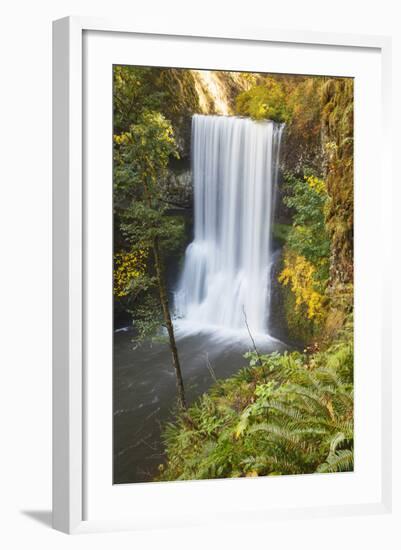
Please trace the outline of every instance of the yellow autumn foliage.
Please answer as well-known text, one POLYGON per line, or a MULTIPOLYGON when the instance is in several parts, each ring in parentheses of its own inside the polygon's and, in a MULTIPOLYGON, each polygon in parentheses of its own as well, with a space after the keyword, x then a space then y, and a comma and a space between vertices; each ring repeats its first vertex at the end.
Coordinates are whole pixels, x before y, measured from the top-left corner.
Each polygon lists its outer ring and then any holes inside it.
POLYGON ((130 136, 128 132, 124 132, 119 135, 115 134, 113 137, 115 143, 119 145, 126 144, 128 144, 130 139, 130 136))
POLYGON ((307 182, 310 187, 311 188, 319 194, 321 195, 327 193, 327 189, 325 181, 316 177, 316 176, 311 175, 309 176, 304 176, 305 181, 307 182))
POLYGON ((116 253, 114 257, 114 294, 118 297, 128 296, 130 290, 129 288, 132 280, 144 274, 146 266, 146 262, 148 255, 148 251, 144 249, 133 252, 124 252, 116 253))
POLYGON ((323 316, 324 312, 324 296, 316 290, 314 276, 316 269, 306 258, 291 251, 285 254, 284 261, 284 268, 278 278, 279 282, 286 286, 289 285, 295 297, 295 306, 299 312, 303 306, 306 308, 307 316, 310 320, 317 320, 323 316))

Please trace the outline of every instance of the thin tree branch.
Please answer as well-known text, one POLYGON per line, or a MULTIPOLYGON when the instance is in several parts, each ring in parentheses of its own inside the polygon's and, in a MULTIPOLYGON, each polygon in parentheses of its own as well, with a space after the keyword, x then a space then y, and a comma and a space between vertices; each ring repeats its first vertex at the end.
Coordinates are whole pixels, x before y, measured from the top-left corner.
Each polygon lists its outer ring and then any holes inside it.
POLYGON ((217 383, 217 378, 208 356, 208 353, 206 353, 206 364, 211 376, 215 383, 216 381, 217 383))
POLYGON ((253 337, 248 324, 247 317, 244 305, 242 307, 244 316, 245 324, 249 335, 252 342, 255 353, 256 354, 259 366, 262 366, 262 363, 260 355, 257 348, 253 337))

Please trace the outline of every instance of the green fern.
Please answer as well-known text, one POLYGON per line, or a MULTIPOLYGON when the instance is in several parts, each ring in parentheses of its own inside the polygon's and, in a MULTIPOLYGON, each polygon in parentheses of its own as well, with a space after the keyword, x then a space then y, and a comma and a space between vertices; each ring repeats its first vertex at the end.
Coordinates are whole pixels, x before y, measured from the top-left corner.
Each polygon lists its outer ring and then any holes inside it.
POLYGON ((344 449, 329 454, 325 462, 318 466, 317 472, 322 473, 331 473, 345 471, 352 471, 354 462, 353 455, 353 451, 349 449, 344 449))
MULTIPOLYGON (((353 355, 352 342, 349 332, 343 335, 343 341, 335 344, 327 350, 310 355, 302 355, 297 352, 262 356, 260 365, 243 369, 235 376, 225 381, 220 381, 186 412, 181 413, 175 423, 167 425, 164 433, 167 455, 167 467, 162 467, 158 479, 198 479, 263 475, 277 475, 349 471, 353 469, 353 394, 352 371, 353 355)), ((252 359, 252 353, 247 358, 252 359)))

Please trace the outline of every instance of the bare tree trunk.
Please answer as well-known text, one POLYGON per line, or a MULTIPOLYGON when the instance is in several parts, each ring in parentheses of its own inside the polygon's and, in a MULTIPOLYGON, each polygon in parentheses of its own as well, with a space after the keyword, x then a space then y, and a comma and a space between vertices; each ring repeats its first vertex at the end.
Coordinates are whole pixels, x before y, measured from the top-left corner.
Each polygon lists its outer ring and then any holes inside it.
POLYGON ((158 237, 157 236, 154 240, 153 248, 156 272, 161 303, 164 319, 168 333, 173 366, 176 374, 176 382, 180 405, 184 409, 186 409, 186 404, 183 379, 181 370, 175 338, 173 324, 171 318, 169 307, 168 300, 161 259, 158 237))

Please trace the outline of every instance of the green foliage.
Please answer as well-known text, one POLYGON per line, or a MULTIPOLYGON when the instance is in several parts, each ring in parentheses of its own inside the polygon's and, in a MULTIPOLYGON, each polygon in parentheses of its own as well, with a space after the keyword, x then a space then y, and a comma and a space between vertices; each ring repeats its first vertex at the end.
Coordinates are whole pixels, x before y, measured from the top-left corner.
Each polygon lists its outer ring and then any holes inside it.
POLYGON ((113 72, 113 96, 114 118, 113 125, 115 135, 127 130, 131 124, 135 124, 144 110, 152 111, 156 111, 160 109, 165 93, 155 87, 155 73, 154 69, 141 67, 123 66, 115 65, 113 72))
POLYGON ((114 135, 115 151, 114 195, 117 206, 128 197, 138 198, 147 194, 152 198, 159 198, 161 180, 165 176, 170 156, 178 157, 178 154, 172 127, 162 114, 154 111, 143 111, 136 124, 132 124, 126 132, 114 135))
POLYGON ((284 294, 286 315, 291 333, 305 342, 313 338, 330 341, 341 327, 352 310, 353 242, 353 79, 332 78, 307 78, 288 92, 288 100, 292 107, 292 117, 287 129, 284 150, 284 165, 293 167, 292 172, 285 177, 285 195, 284 202, 292 215, 293 226, 286 240, 283 262, 283 270, 280 275, 281 282, 285 285, 284 294), (309 175, 324 173, 324 181, 309 175))
POLYGON ((244 116, 249 116, 256 120, 269 119, 278 122, 285 122, 290 119, 291 113, 288 105, 283 87, 279 81, 271 77, 267 77, 262 85, 253 86, 250 90, 245 91, 238 95, 236 102, 236 109, 238 114, 244 116))
POLYGON ((290 232, 291 226, 290 224, 278 223, 277 222, 273 224, 272 229, 272 234, 273 238, 277 240, 279 244, 284 245, 287 240, 289 232, 290 232))
POLYGON ((328 264, 330 249, 330 243, 325 224, 325 205, 328 198, 324 182, 311 175, 306 176, 302 179, 297 178, 290 174, 286 174, 284 183, 287 193, 283 202, 293 211, 292 227, 287 236, 287 246, 298 255, 303 257, 315 267, 315 280, 324 284, 328 278, 328 264))
POLYGON ((307 341, 316 336, 326 319, 328 302, 326 295, 326 291, 329 275, 330 242, 325 225, 325 208, 327 201, 327 193, 324 181, 310 174, 302 178, 286 173, 284 180, 285 195, 283 201, 292 213, 292 225, 287 234, 282 261, 283 266, 277 280, 285 287, 284 294, 284 301, 288 328, 290 329, 292 336, 302 341, 307 341))
POLYGON ((230 379, 217 382, 213 388, 185 413, 180 414, 175 423, 168 424, 164 434, 167 450, 167 466, 160 468, 159 480, 193 479, 294 474, 353 470, 353 357, 352 334, 350 329, 342 334, 342 338, 325 351, 311 354, 292 353, 261 355, 261 366, 254 352, 247 355, 251 365, 230 379))
POLYGON ((119 224, 119 230, 127 251, 117 253, 117 257, 128 257, 132 259, 127 268, 127 262, 122 266, 117 265, 114 278, 117 295, 126 297, 126 309, 131 311, 139 340, 153 333, 161 326, 160 305, 158 298, 159 289, 156 283, 154 257, 152 253, 156 240, 162 255, 164 249, 171 251, 181 243, 184 231, 183 222, 166 215, 166 207, 162 201, 161 182, 165 175, 170 157, 177 156, 177 149, 171 125, 160 112, 144 111, 138 117, 136 124, 131 124, 128 130, 114 136, 115 148, 115 167, 114 190, 115 206, 117 210, 115 217, 119 224), (137 259, 145 254, 147 262, 142 262, 139 270, 137 259))
POLYGON ((127 130, 131 124, 135 124, 144 111, 157 111, 174 123, 181 117, 200 110, 193 77, 190 71, 185 71, 173 69, 148 68, 116 65, 113 72, 114 77, 113 86, 114 121, 114 133, 121 133, 127 130))
POLYGON ((160 113, 144 111, 141 115, 137 124, 131 125, 129 131, 115 136, 115 164, 118 175, 115 179, 115 189, 114 196, 125 202, 125 207, 120 214, 120 226, 126 243, 130 245, 131 251, 147 250, 152 247, 155 238, 170 245, 181 237, 183 230, 183 224, 166 216, 166 207, 161 200, 161 188, 160 183, 166 171, 170 156, 177 155, 176 146, 171 125, 160 113))
MULTIPOLYGON (((183 192, 182 186, 170 185, 171 176, 170 165, 181 163, 178 159, 178 150, 184 156, 189 154, 190 131, 192 114, 199 111, 199 103, 192 72, 187 70, 137 67, 116 65, 113 69, 113 104, 114 114, 113 129, 115 137, 114 142, 113 196, 115 221, 114 228, 114 239, 117 249, 126 245, 120 231, 120 215, 131 199, 137 198, 136 191, 142 187, 143 166, 135 166, 135 160, 140 144, 148 149, 148 158, 154 145, 154 153, 150 161, 156 161, 156 169, 158 173, 158 189, 164 200, 180 198, 183 192), (168 162, 164 165, 166 142, 161 136, 151 135, 147 130, 147 126, 156 133, 168 132, 175 143, 169 154, 168 162), (158 162, 158 146, 163 146, 162 162, 158 162), (131 141, 129 150, 132 160, 127 153, 127 148, 121 147, 131 141), (145 133, 145 144, 143 140, 139 133, 145 133), (158 172, 161 163, 163 172, 158 172), (136 148, 131 146, 136 144, 136 148)), ((142 154, 140 159, 146 158, 142 154)))
POLYGON ((123 252, 115 254, 114 259, 114 294, 119 297, 127 296, 132 290, 133 283, 142 279, 145 273, 148 256, 148 251, 145 247, 144 249, 139 249, 134 252, 123 252))
POLYGON ((159 330, 163 323, 163 318, 160 306, 160 302, 157 293, 157 283, 155 279, 147 277, 146 280, 139 281, 135 280, 136 284, 144 283, 140 289, 140 294, 135 294, 136 288, 132 288, 132 295, 136 295, 136 299, 129 302, 126 310, 131 314, 134 327, 136 331, 136 337, 133 339, 138 345, 146 339, 157 339, 159 336, 159 330))
POLYGON ((157 238, 162 252, 167 251, 170 256, 183 247, 184 239, 184 223, 182 219, 178 217, 168 216, 165 205, 149 206, 145 203, 140 201, 134 201, 126 209, 122 217, 121 230, 126 243, 128 243, 131 251, 135 252, 151 248, 157 238))

